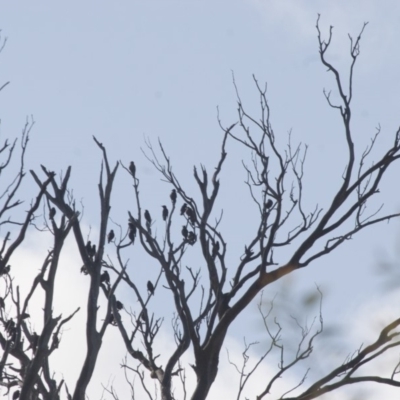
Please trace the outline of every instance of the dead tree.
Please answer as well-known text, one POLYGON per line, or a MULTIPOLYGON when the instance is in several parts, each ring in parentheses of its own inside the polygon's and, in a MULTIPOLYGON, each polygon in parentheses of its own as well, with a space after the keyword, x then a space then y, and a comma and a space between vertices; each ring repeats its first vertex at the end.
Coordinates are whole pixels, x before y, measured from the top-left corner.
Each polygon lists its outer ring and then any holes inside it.
MULTIPOLYGON (((149 159, 169 186, 156 211, 151 209, 140 195, 140 171, 132 160, 124 167, 132 185, 135 210, 129 209, 123 223, 110 227, 110 216, 112 191, 119 164, 111 169, 104 144, 93 138, 103 156, 98 187, 101 210, 97 238, 83 236, 81 213, 68 186, 72 171, 71 167, 60 177, 42 165, 42 172, 30 171, 38 191, 22 218, 14 217, 22 206, 17 193, 25 173, 24 159, 31 122, 27 122, 22 136, 20 166, 15 177, 5 184, 0 200, 0 225, 11 229, 2 238, 0 253, 0 345, 3 351, 0 361, 0 385, 12 391, 15 398, 51 400, 62 399, 61 388, 68 399, 84 400, 102 347, 102 342, 107 328, 118 330, 129 355, 123 364, 131 389, 133 385, 129 372, 136 374, 146 394, 151 398, 147 376, 156 381, 162 400, 173 400, 176 386, 181 385, 184 399, 205 400, 217 376, 221 351, 229 329, 264 287, 326 255, 363 229, 399 216, 395 213, 369 212, 368 202, 379 190, 382 177, 400 156, 400 128, 394 134, 393 145, 368 168, 365 163, 380 133, 379 128, 370 145, 357 160, 351 129, 354 67, 360 53, 360 41, 365 25, 356 40, 350 37, 350 58, 349 79, 346 83, 327 55, 332 39, 332 27, 327 40, 323 38, 317 20, 319 50, 322 63, 334 77, 340 103, 333 103, 329 92, 324 92, 328 104, 341 120, 347 151, 343 179, 326 209, 316 207, 310 211, 305 209, 303 199, 304 149, 289 142, 285 149, 279 146, 271 123, 267 92, 253 77, 260 102, 260 116, 256 117, 247 111, 235 83, 238 102, 238 120, 225 126, 219 121, 223 133, 219 160, 210 174, 205 166, 194 168, 194 178, 200 191, 199 198, 189 192, 174 173, 170 159, 160 142, 161 159, 149 142, 149 159), (57 294, 55 279, 59 271, 65 241, 69 234, 73 237, 82 261, 81 278, 89 280, 86 308, 86 355, 76 383, 55 379, 50 358, 61 344, 62 329, 80 309, 72 310, 65 318, 55 309, 54 298, 57 294), (222 214, 215 204, 220 191, 220 177, 226 161, 228 140, 250 153, 252 165, 244 164, 249 192, 259 216, 251 239, 243 243, 243 251, 234 264, 227 259, 227 234, 220 229, 222 214), (25 238, 28 229, 51 235, 53 242, 26 295, 22 295, 13 278, 13 256, 25 238), (164 317, 151 306, 159 296, 175 309, 172 321, 172 335, 176 343, 172 353, 162 364, 155 349, 164 317), (148 277, 142 282, 132 270, 139 267, 129 258, 138 245, 157 266, 157 277, 148 277), (40 330, 31 329, 29 312, 34 308, 43 310, 43 319, 40 330), (121 302, 116 291, 123 281, 133 293, 121 302), (196 386, 188 389, 186 379, 188 372, 196 375, 196 386), (105 256, 106 243, 116 249, 115 259, 105 256), (99 302, 102 297, 107 301, 107 310, 100 317, 99 302), (286 248, 287 259, 277 258, 275 249, 286 248), (193 365, 184 366, 183 355, 192 354, 193 365), (43 303, 34 305, 33 294, 42 293, 43 303), (195 266, 190 252, 197 255, 195 266), (38 210, 41 204, 44 211, 41 217, 38 210)), ((360 382, 374 382, 398 387, 399 364, 395 366, 391 377, 360 375, 360 368, 399 344, 398 318, 384 328, 375 342, 362 349, 345 362, 301 391, 305 379, 282 395, 282 399, 311 400, 345 385, 360 382)), ((275 375, 262 384, 257 399, 266 398, 277 380, 311 355, 314 343, 323 328, 321 313, 314 331, 304 328, 297 353, 289 362, 280 363, 275 375)), ((271 343, 270 349, 261 357, 260 363, 274 350, 284 351, 279 339, 280 327, 275 332, 269 328, 267 315, 262 315, 271 343)), ((0 173, 8 167, 18 142, 6 143, 0 149, 0 173)), ((239 369, 239 398, 252 373, 246 372, 247 354, 252 344, 245 345, 245 365, 239 369)), ((109 392, 116 399, 117 391, 113 387, 109 392)))
MULTIPOLYGON (((162 318, 150 313, 150 298, 143 298, 145 292, 124 269, 126 263, 121 252, 125 247, 117 247, 119 266, 110 265, 132 289, 140 304, 139 311, 130 313, 133 327, 128 327, 118 318, 118 326, 131 358, 138 361, 158 381, 162 400, 173 400, 173 380, 182 376, 181 356, 190 349, 195 362, 192 367, 198 381, 191 395, 191 400, 205 400, 217 375, 220 353, 229 328, 264 287, 330 253, 363 229, 399 216, 395 213, 368 212, 367 203, 378 192, 383 174, 400 158, 400 128, 394 133, 393 144, 382 157, 366 167, 366 161, 380 133, 380 128, 370 144, 357 161, 351 127, 354 67, 360 53, 360 42, 366 23, 356 39, 350 38, 350 51, 351 63, 347 82, 329 60, 327 53, 332 40, 332 26, 327 41, 322 38, 318 17, 317 26, 320 60, 334 78, 340 101, 336 104, 332 101, 329 92, 324 92, 327 103, 342 121, 344 140, 347 146, 347 159, 339 168, 345 167, 343 178, 326 210, 318 207, 308 212, 303 205, 303 177, 306 152, 301 146, 294 147, 290 140, 285 150, 278 146, 271 122, 266 85, 263 89, 254 77, 260 103, 260 115, 255 117, 247 111, 235 83, 238 102, 238 121, 225 127, 220 123, 223 133, 220 159, 210 175, 205 166, 194 168, 194 178, 201 193, 200 200, 187 191, 173 171, 170 159, 160 142, 161 161, 149 142, 150 154, 148 158, 178 197, 170 203, 170 212, 160 240, 149 228, 148 210, 144 211, 139 193, 140 176, 138 172, 132 177, 137 207, 136 212, 129 212, 129 224, 135 227, 142 247, 159 265, 163 286, 157 285, 154 293, 168 289, 176 314, 173 325, 176 347, 165 366, 158 363, 153 348, 162 318), (226 145, 229 140, 236 142, 251 154, 252 166, 244 165, 250 194, 259 212, 259 222, 251 240, 243 245, 243 254, 235 265, 226 265, 227 243, 219 227, 221 219, 214 205, 220 189, 220 174, 227 156, 226 145), (185 266, 190 265, 190 257, 186 255, 191 246, 196 247, 203 257, 201 271, 185 266), (287 247, 288 259, 275 259, 274 250, 287 247), (201 307, 194 307, 191 300, 197 296, 201 307)), ((394 373, 391 379, 365 376, 352 378, 358 367, 400 343, 396 342, 398 321, 394 321, 383 330, 377 342, 367 347, 351 360, 311 386, 295 399, 311 399, 349 383, 370 381, 399 386, 394 373), (344 373, 346 378, 330 383, 344 373)), ((291 367, 309 356, 312 351, 312 341, 319 335, 313 335, 308 347, 286 367, 282 366, 256 399, 265 398, 276 380, 291 367)), ((168 199, 160 199, 161 205, 168 199)), ((281 398, 289 398, 289 392, 281 398)))

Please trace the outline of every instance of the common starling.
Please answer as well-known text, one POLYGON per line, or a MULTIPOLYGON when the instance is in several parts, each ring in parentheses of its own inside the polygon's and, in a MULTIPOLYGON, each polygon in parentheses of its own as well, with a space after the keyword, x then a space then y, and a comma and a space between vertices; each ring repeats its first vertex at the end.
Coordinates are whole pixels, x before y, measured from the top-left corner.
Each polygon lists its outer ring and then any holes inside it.
POLYGON ((110 277, 107 271, 105 271, 101 274, 100 278, 100 282, 103 283, 105 283, 109 285, 110 285, 110 277))
POLYGON ((91 241, 88 241, 85 247, 87 252, 90 257, 91 257, 92 253, 92 248, 91 241))
POLYGON ((132 161, 131 160, 129 167, 129 169, 133 177, 135 177, 136 171, 135 163, 132 161))
POLYGON ((272 207, 273 203, 272 199, 268 199, 268 200, 265 204, 265 209, 270 209, 272 207))
POLYGON ((148 281, 147 284, 147 288, 151 295, 154 295, 154 290, 155 290, 154 286, 151 281, 148 281))
POLYGON ((144 214, 145 220, 146 220, 148 224, 150 224, 152 220, 151 221, 151 217, 150 214, 148 210, 145 210, 144 214))
POLYGON ((108 243, 109 243, 114 239, 115 235, 113 230, 109 230, 111 231, 109 232, 107 237, 108 239, 108 243))
POLYGON ((116 300, 116 308, 117 310, 121 310, 123 307, 123 305, 120 301, 116 300))
POLYGON ((5 303, 3 297, 0 297, 0 308, 5 309, 5 303))
POLYGON ((49 215, 49 219, 53 219, 56 214, 56 210, 53 206, 51 209, 50 207, 49 215))
POLYGON ((192 224, 194 224, 196 221, 196 217, 194 212, 192 208, 188 207, 186 209, 186 214, 192 224))
POLYGON ((32 349, 35 354, 37 348, 39 339, 39 335, 35 332, 33 332, 31 336, 30 346, 32 349))
POLYGON ((185 203, 184 203, 181 208, 180 210, 180 214, 183 215, 184 215, 184 212, 185 214, 187 208, 187 204, 185 203))
POLYGON ((83 265, 81 268, 80 272, 81 270, 81 274, 82 272, 84 275, 88 275, 88 270, 86 266, 87 265, 83 265))
POLYGON ((21 391, 17 390, 13 393, 12 400, 17 400, 20 396, 20 392, 21 391))
POLYGON ((95 257, 96 253, 96 245, 94 244, 93 243, 91 253, 91 257, 95 257))
POLYGON ((187 239, 188 233, 187 227, 185 225, 184 227, 183 225, 182 230, 181 232, 184 238, 187 239))
POLYGON ((188 235, 187 239, 189 244, 193 246, 195 243, 197 239, 197 237, 195 233, 191 231, 187 233, 189 234, 188 235))
POLYGON ((165 222, 167 220, 169 211, 168 210, 166 206, 164 205, 163 204, 162 217, 165 222))
POLYGON ((220 247, 219 241, 215 241, 217 242, 214 242, 212 249, 212 258, 215 259, 219 251, 220 247))
POLYGON ((170 196, 171 202, 172 200, 173 206, 176 202, 177 198, 177 194, 175 189, 172 189, 170 196))
POLYGON ((128 236, 132 243, 134 243, 135 238, 136 234, 136 226, 131 222, 128 223, 129 229, 128 236))

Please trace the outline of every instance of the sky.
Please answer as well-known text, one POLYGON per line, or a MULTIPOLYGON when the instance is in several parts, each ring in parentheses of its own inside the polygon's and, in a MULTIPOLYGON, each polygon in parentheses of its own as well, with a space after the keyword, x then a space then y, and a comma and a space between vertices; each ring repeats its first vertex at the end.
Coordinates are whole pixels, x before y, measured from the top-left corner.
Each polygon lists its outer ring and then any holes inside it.
MULTIPOLYGON (((373 155, 377 158, 390 144, 399 124, 400 53, 397 49, 400 32, 400 4, 395 0, 334 2, 297 0, 185 1, 49 2, 1 1, 0 5, 0 28, 8 43, 1 54, 0 83, 11 82, 0 94, 1 139, 18 137, 27 117, 35 120, 27 157, 27 167, 39 172, 40 164, 59 173, 72 164, 71 182, 75 197, 85 205, 83 222, 88 232, 96 233, 99 210, 97 188, 101 155, 92 138, 93 134, 106 146, 111 164, 135 160, 141 180, 142 200, 155 215, 171 191, 143 154, 148 139, 156 146, 160 138, 183 185, 196 197, 198 192, 192 177, 193 165, 205 164, 211 172, 219 157, 222 132, 218 125, 217 110, 224 127, 237 121, 237 101, 232 79, 233 74, 243 102, 253 115, 258 116, 258 99, 252 75, 261 83, 267 82, 272 124, 280 144, 285 145, 290 130, 294 142, 308 144, 305 178, 306 203, 310 210, 317 204, 325 208, 340 182, 345 165, 345 148, 339 115, 329 108, 323 96, 323 89, 335 91, 334 79, 319 62, 315 24, 319 12, 321 32, 326 36, 331 24, 335 28, 329 59, 346 75, 349 63, 349 34, 356 38, 364 22, 368 23, 361 42, 361 54, 355 68, 353 114, 353 134, 360 155, 380 124, 382 132, 373 155)), ((340 327, 343 339, 338 339, 339 359, 377 335, 379 327, 398 315, 398 298, 393 290, 398 282, 397 264, 400 223, 394 221, 362 232, 334 252, 269 288, 265 296, 270 299, 276 296, 288 312, 309 313, 311 320, 316 310, 306 309, 305 300, 318 284, 324 292, 324 316, 326 327, 340 327), (362 340, 359 320, 366 328, 362 340)), ((244 181, 246 177, 242 162, 250 163, 251 155, 238 144, 229 143, 226 167, 221 176, 221 197, 216 207, 224 208, 223 228, 229 244, 229 257, 238 257, 257 222, 244 181)), ((110 214, 115 221, 125 221, 128 209, 133 210, 132 189, 127 174, 120 169, 113 194, 116 204, 110 214)), ((243 336, 250 325, 254 340, 263 340, 255 302, 231 332, 229 348, 240 354, 243 336)), ((396 182, 399 170, 399 164, 388 172, 380 193, 370 206, 378 208, 383 202, 386 212, 397 212, 400 207, 396 182)), ((37 249, 51 246, 48 241, 39 242, 33 233, 26 243, 26 254, 39 263, 43 256, 37 249)), ((229 366, 225 365, 212 398, 217 398, 229 376, 229 366)), ((64 262, 73 265, 77 273, 67 273, 65 280, 80 280, 77 257, 73 255, 64 262)), ((20 196, 30 199, 35 186, 28 175, 20 196)), ((140 271, 138 279, 153 279, 157 274, 155 266, 140 271)), ((96 383, 109 379, 109 371, 100 367, 96 383)), ((70 304, 61 294, 59 309, 67 310, 70 304)), ((346 388, 339 396, 351 398, 353 389, 346 388)), ((291 253, 280 254, 279 262, 283 264, 291 253)), ((103 361, 111 357, 105 349, 103 361)), ((98 393, 93 385, 90 393, 98 393)))

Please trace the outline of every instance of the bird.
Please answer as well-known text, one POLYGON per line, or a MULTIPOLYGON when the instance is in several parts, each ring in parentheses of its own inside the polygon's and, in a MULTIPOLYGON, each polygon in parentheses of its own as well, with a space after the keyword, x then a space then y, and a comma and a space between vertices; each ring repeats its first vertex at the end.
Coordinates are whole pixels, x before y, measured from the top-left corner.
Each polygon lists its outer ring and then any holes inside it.
POLYGON ((184 238, 186 239, 188 235, 188 231, 186 226, 185 225, 182 227, 182 231, 181 232, 184 238))
POLYGON ((17 390, 13 393, 12 400, 17 400, 20 396, 20 392, 21 391, 17 390))
POLYGON ((131 222, 128 223, 129 229, 128 236, 132 243, 134 243, 135 238, 136 234, 136 226, 131 222))
POLYGON ((122 309, 123 307, 123 305, 120 301, 116 300, 116 308, 118 311, 122 309))
POLYGON ((197 237, 195 233, 191 231, 187 233, 189 234, 188 235, 187 239, 189 244, 193 246, 195 243, 197 239, 197 237))
POLYGON ((153 283, 149 280, 147 283, 147 288, 151 295, 154 295, 154 291, 155 289, 153 283))
POLYGON ((35 332, 33 332, 31 336, 30 345, 27 350, 31 348, 32 348, 33 353, 35 353, 37 348, 39 339, 39 335, 35 332))
POLYGON ((196 217, 194 212, 192 208, 188 207, 187 207, 185 212, 189 219, 192 224, 194 224, 196 221, 196 217))
POLYGON ((95 257, 96 253, 96 246, 94 243, 92 246, 91 253, 91 257, 95 257))
POLYGON ((5 302, 3 297, 0 297, 0 308, 5 309, 5 302))
POLYGON ((53 219, 56 214, 56 210, 53 206, 51 209, 50 207, 49 215, 49 219, 53 219))
POLYGON ((270 209, 272 207, 273 203, 274 202, 270 199, 268 199, 268 200, 265 204, 265 209, 270 209))
POLYGON ((163 204, 162 217, 165 222, 167 220, 169 211, 168 210, 166 206, 164 205, 163 204))
POLYGON ((212 249, 212 258, 215 259, 219 251, 220 247, 219 241, 215 241, 217 242, 214 242, 212 249))
POLYGON ((180 210, 180 214, 183 215, 184 215, 184 212, 185 214, 187 208, 187 204, 185 203, 184 203, 181 208, 180 210))
POLYGON ((177 198, 177 194, 175 189, 172 189, 170 196, 171 202, 172 200, 173 205, 175 205, 177 198))
POLYGON ((81 270, 81 274, 82 272, 84 275, 88 275, 89 272, 86 266, 87 265, 83 265, 81 268, 80 272, 81 270))
POLYGON ((133 177, 135 177, 136 171, 136 167, 134 162, 132 161, 131 160, 129 167, 129 169, 133 177))
POLYGON ((148 210, 145 210, 144 215, 146 221, 150 224, 152 220, 151 221, 151 217, 150 214, 148 210))
POLYGON ((85 247, 87 252, 90 257, 92 253, 92 248, 91 241, 89 241, 87 242, 85 247))
POLYGON ((109 230, 111 231, 109 232, 107 237, 108 241, 109 244, 114 238, 115 236, 115 234, 113 230, 109 230))
POLYGON ((111 313, 108 320, 108 323, 114 326, 117 326, 118 325, 117 320, 116 320, 114 315, 111 313))
POLYGON ((110 277, 107 271, 105 271, 101 274, 100 278, 100 282, 103 283, 105 283, 109 285, 110 285, 110 277))

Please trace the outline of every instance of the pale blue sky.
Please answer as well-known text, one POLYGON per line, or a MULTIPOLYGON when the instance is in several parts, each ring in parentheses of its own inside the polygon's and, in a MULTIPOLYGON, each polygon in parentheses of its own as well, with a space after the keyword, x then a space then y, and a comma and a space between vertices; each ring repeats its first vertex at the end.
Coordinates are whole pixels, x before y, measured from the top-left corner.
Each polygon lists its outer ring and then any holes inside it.
MULTIPOLYGON (((193 192, 198 193, 191 179, 192 165, 202 163, 212 170, 219 154, 221 134, 216 117, 217 105, 224 125, 236 122, 236 101, 231 71, 235 73, 236 81, 248 110, 258 117, 258 100, 252 79, 253 72, 260 82, 268 81, 273 127, 283 144, 288 130, 293 129, 293 141, 307 143, 309 147, 306 168, 306 196, 310 209, 317 203, 324 207, 333 189, 339 185, 344 165, 343 155, 344 145, 339 116, 327 106, 322 93, 323 88, 335 90, 333 78, 319 62, 315 25, 317 13, 321 13, 321 30, 326 36, 330 24, 335 26, 333 44, 329 57, 343 69, 349 64, 347 32, 356 37, 364 22, 369 21, 361 43, 361 55, 355 69, 353 121, 354 137, 362 151, 380 123, 382 127, 381 144, 377 146, 377 155, 392 141, 394 132, 400 123, 400 53, 398 46, 400 35, 400 3, 396 1, 349 1, 345 2, 307 1, 217 1, 80 1, 58 2, 0 1, 0 27, 9 40, 1 56, 0 83, 11 81, 0 97, 1 134, 3 138, 18 136, 27 115, 33 115, 36 123, 31 139, 27 165, 37 170, 40 163, 57 172, 72 164, 74 195, 85 203, 85 223, 95 226, 98 213, 97 186, 100 155, 92 140, 93 134, 107 147, 110 160, 136 161, 141 179, 141 194, 156 215, 170 190, 160 179, 141 153, 145 137, 149 137, 155 146, 159 136, 171 158, 176 172, 193 192)), ((374 266, 380 256, 394 252, 399 224, 393 223, 363 232, 333 254, 315 262, 306 270, 295 274, 297 290, 311 290, 315 281, 327 289, 325 320, 339 320, 356 309, 370 297, 371 290, 379 293, 374 266)), ((221 200, 218 206, 226 209, 224 224, 233 258, 242 249, 251 232, 251 224, 241 214, 241 206, 248 203, 241 160, 250 161, 250 155, 232 143, 228 148, 228 169, 223 174, 221 200)), ((396 182, 400 169, 399 165, 389 173, 375 206, 385 203, 387 211, 398 210, 400 204, 396 182)), ((118 204, 112 212, 112 218, 125 222, 127 208, 134 209, 125 198, 131 190, 129 181, 121 169, 114 196, 118 204)), ((279 262, 288 261, 283 254, 279 262)))

